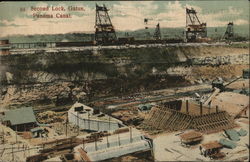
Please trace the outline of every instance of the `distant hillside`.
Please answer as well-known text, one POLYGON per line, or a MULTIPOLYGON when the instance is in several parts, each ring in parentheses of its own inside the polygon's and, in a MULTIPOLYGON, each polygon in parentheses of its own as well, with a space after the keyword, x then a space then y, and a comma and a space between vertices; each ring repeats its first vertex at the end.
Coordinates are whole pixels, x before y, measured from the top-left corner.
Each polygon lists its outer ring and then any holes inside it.
MULTIPOLYGON (((16 35, 10 36, 5 38, 10 40, 10 42, 15 43, 21 43, 42 42, 51 42, 72 41, 78 42, 85 41, 89 41, 94 39, 94 34, 76 32, 78 33, 74 33, 47 35, 39 35, 41 34, 33 35, 16 35)), ((133 36, 137 39, 152 39, 154 32, 155 28, 150 28, 148 29, 142 29, 134 31, 117 31, 117 36, 120 37, 125 37, 125 33, 128 32, 129 36, 133 36)), ((164 39, 171 39, 175 38, 178 39, 183 38, 183 34, 184 28, 161 28, 161 32, 163 40, 164 39)), ((208 37, 215 38, 213 39, 218 39, 222 37, 226 30, 226 26, 224 27, 209 27, 208 30, 208 37)), ((240 26, 236 26, 235 24, 234 29, 235 35, 241 39, 249 39, 249 34, 248 25, 240 26)))

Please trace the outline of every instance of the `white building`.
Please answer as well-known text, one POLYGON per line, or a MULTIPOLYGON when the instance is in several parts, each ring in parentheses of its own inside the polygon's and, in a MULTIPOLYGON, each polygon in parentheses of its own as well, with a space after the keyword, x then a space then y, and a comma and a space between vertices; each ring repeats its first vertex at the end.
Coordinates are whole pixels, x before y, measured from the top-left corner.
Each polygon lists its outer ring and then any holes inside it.
POLYGON ((94 113, 94 109, 90 107, 80 103, 75 103, 70 109, 68 112, 68 118, 69 122, 79 126, 80 129, 95 131, 110 131, 115 130, 123 126, 122 122, 114 118, 102 113, 94 113), (83 109, 80 111, 75 111, 78 109, 83 109))
POLYGON ((144 152, 148 151, 151 153, 153 147, 152 144, 152 140, 148 138, 147 138, 136 129, 132 129, 132 131, 126 132, 125 133, 113 134, 110 136, 105 137, 100 141, 93 142, 91 143, 87 143, 83 145, 80 145, 75 148, 75 152, 79 154, 80 157, 81 155, 82 160, 97 161, 106 160, 126 155, 133 153, 144 152))

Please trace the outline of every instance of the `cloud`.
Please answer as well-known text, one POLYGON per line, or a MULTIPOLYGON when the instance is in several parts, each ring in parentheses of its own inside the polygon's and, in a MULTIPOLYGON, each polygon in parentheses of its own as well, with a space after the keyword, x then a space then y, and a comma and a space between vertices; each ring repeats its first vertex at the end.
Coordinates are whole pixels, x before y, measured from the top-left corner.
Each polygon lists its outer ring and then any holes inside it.
POLYGON ((73 21, 66 19, 51 19, 52 23, 45 18, 40 18, 36 20, 25 18, 15 17, 14 21, 8 22, 5 23, 8 24, 14 23, 16 25, 20 25, 20 27, 6 26, 0 28, 0 29, 4 31, 1 36, 7 35, 10 34, 53 34, 66 33, 74 31, 89 31, 93 30, 93 25, 94 21, 90 18, 87 16, 78 17, 80 16, 74 16, 73 19, 75 21, 73 21))
POLYGON ((237 25, 249 25, 249 21, 242 19, 237 19, 238 20, 234 21, 234 24, 237 25))
POLYGON ((217 27, 226 26, 226 24, 230 21, 234 21, 235 23, 233 24, 238 25, 245 25, 249 23, 249 22, 240 18, 239 18, 243 11, 232 8, 234 7, 229 7, 226 9, 215 13, 201 14, 201 17, 206 20, 208 26, 211 27, 217 27), (227 20, 230 19, 229 21, 227 20))
POLYGON ((145 27, 144 20, 144 18, 152 19, 150 18, 155 16, 154 15, 153 12, 158 9, 158 6, 151 1, 145 1, 143 2, 128 2, 124 3, 116 4, 112 6, 112 14, 115 16, 112 16, 112 21, 117 30, 134 30, 141 29, 145 27))
POLYGON ((185 17, 186 19, 185 11, 185 7, 181 5, 178 1, 173 2, 168 2, 164 7, 164 11, 166 12, 159 13, 157 16, 157 18, 161 20, 161 26, 168 27, 184 27, 185 25, 185 17))
POLYGON ((205 13, 201 7, 187 4, 185 5, 181 5, 178 0, 174 2, 170 2, 165 6, 165 10, 166 12, 158 14, 157 17, 162 20, 161 26, 168 27, 185 27, 185 23, 186 16, 185 9, 188 8, 193 8, 197 11, 197 15, 201 22, 206 22, 208 27, 220 27, 225 26, 229 22, 224 18, 230 19, 231 16, 232 20, 229 21, 234 21, 234 24, 239 25, 244 25, 249 24, 249 21, 239 18, 240 16, 243 12, 232 7, 228 7, 227 9, 213 13, 205 13))

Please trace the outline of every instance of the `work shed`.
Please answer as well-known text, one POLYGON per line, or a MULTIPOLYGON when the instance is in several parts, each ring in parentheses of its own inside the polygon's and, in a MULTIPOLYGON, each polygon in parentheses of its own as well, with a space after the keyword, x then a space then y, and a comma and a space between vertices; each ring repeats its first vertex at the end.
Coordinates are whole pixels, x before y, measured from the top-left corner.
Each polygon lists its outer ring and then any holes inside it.
POLYGON ((206 143, 201 145, 200 149, 203 155, 206 157, 208 156, 209 157, 212 159, 220 159, 224 157, 226 155, 223 153, 219 151, 223 148, 223 144, 222 146, 218 141, 212 141, 208 143, 206 143))
POLYGON ((33 111, 32 107, 22 107, 24 108, 20 108, 12 110, 1 112, 0 113, 0 121, 5 125, 11 128, 16 131, 28 131, 33 128, 37 126, 37 123, 36 118, 33 111))

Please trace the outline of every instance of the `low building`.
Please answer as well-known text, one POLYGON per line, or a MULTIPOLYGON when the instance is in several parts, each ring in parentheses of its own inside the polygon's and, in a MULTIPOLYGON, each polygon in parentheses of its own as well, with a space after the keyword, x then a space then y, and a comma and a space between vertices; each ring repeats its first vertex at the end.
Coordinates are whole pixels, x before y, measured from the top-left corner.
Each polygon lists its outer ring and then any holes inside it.
POLYGON ((37 126, 37 123, 36 118, 34 114, 33 108, 31 107, 22 107, 24 108, 20 108, 12 110, 1 112, 0 113, 0 121, 5 125, 11 128, 16 131, 28 131, 33 128, 37 126))
POLYGON ((34 138, 43 137, 48 137, 48 130, 45 128, 40 127, 36 127, 34 128, 33 128, 29 131, 32 133, 32 137, 34 138))
POLYGON ((250 69, 245 69, 244 68, 243 73, 242 75, 244 79, 249 79, 250 77, 250 69))
POLYGON ((219 151, 223 148, 223 144, 222 146, 218 141, 212 141, 201 145, 200 149, 202 154, 206 157, 210 157, 212 159, 220 159, 224 157, 226 155, 223 153, 219 151))
POLYGON ((122 122, 112 117, 95 110, 92 108, 83 104, 79 103, 75 103, 70 109, 68 112, 68 118, 69 122, 77 126, 81 129, 92 131, 110 131, 115 130, 123 126, 122 122))
POLYGON ((130 154, 142 153, 147 154, 148 152, 151 156, 153 146, 152 145, 152 140, 146 137, 142 134, 136 129, 131 129, 130 131, 122 133, 114 134, 113 135, 104 137, 103 140, 90 143, 87 143, 83 145, 79 145, 79 146, 75 148, 76 154, 77 152, 82 159, 80 160, 87 161, 100 161, 107 160, 111 159, 130 154))

